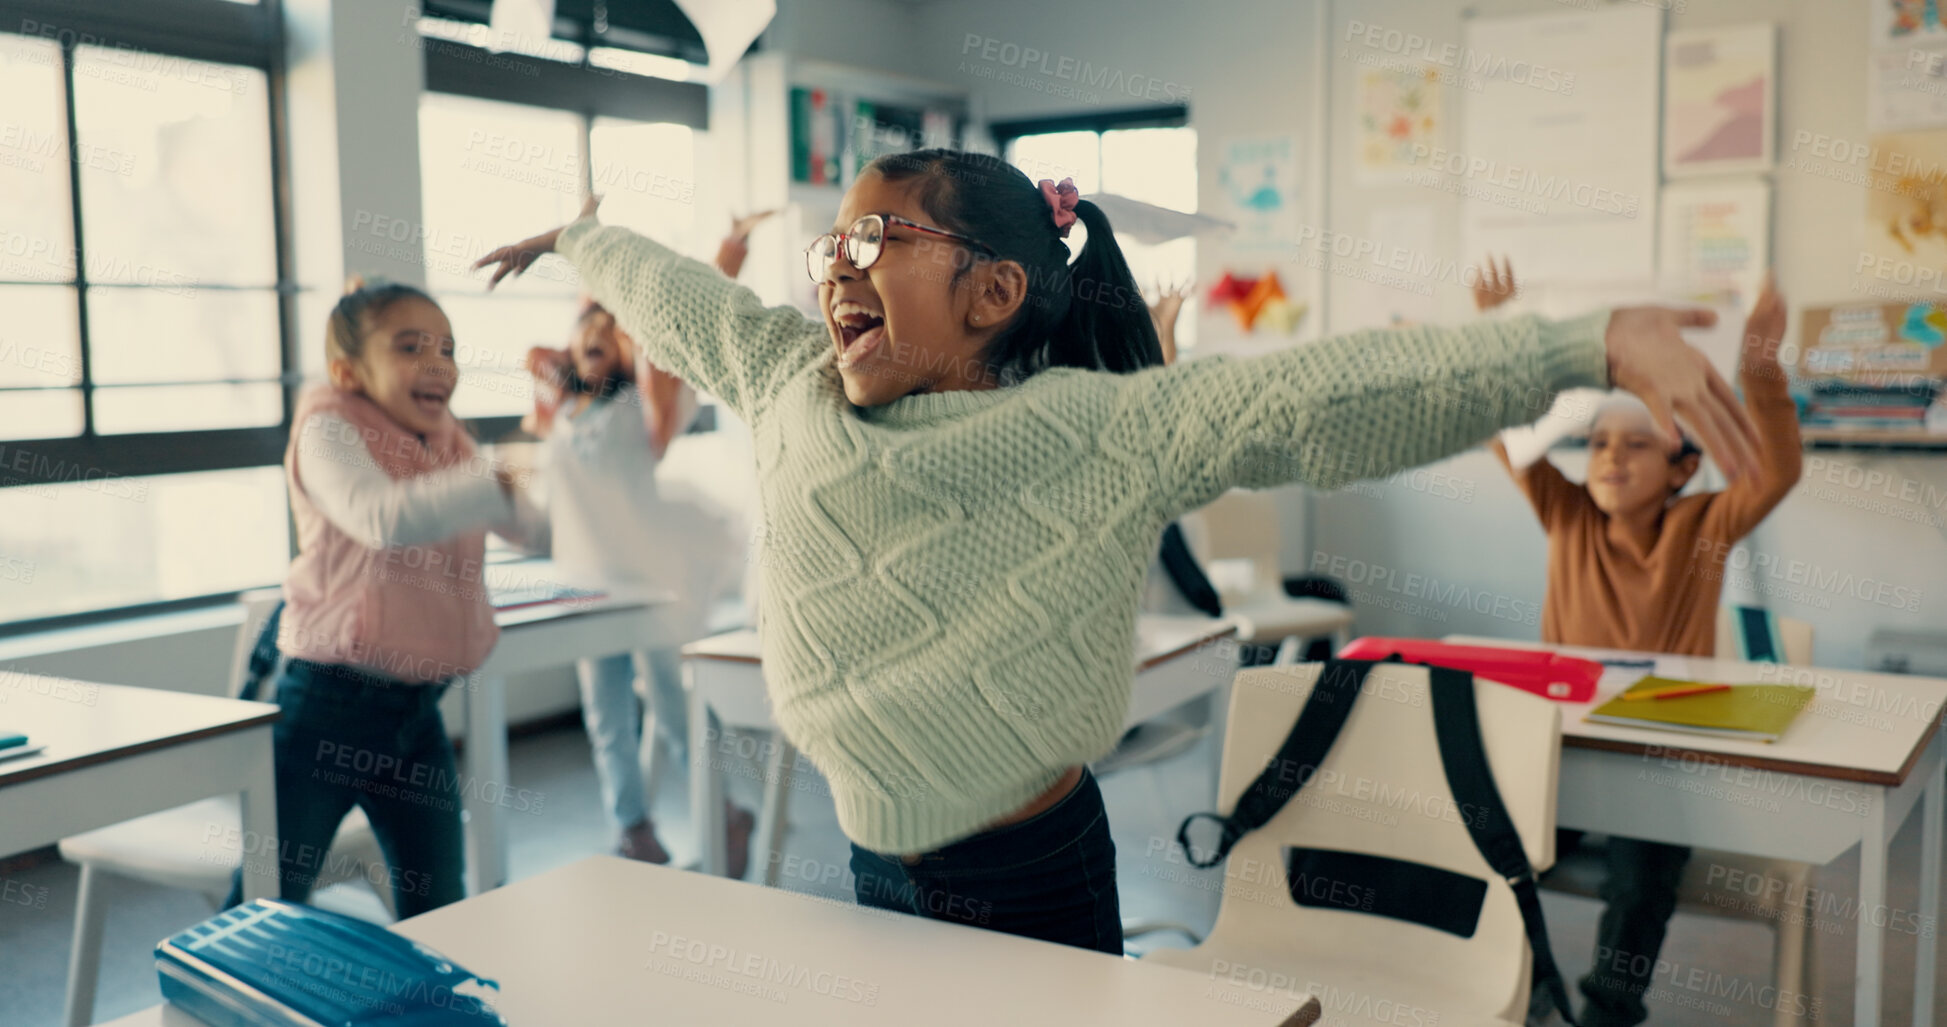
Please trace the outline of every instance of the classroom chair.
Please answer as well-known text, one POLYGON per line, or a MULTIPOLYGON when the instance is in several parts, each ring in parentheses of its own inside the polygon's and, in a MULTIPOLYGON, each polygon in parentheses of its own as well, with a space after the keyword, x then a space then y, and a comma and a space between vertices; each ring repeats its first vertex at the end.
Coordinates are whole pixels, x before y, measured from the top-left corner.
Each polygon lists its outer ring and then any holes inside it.
POLYGON ((1333 653, 1349 642, 1353 613, 1349 606, 1320 599, 1292 597, 1284 592, 1281 564, 1281 534, 1276 499, 1268 492, 1234 489, 1182 519, 1187 540, 1221 596, 1225 615, 1239 623, 1239 643, 1274 647, 1287 637, 1308 638, 1331 635, 1333 653))
POLYGON ((1808 622, 1786 617, 1776 617, 1764 608, 1744 606, 1724 606, 1719 609, 1716 625, 1715 652, 1722 658, 1808 667, 1813 665, 1813 626, 1808 622))
MULTIPOLYGON (((1716 850, 1695 849, 1678 886, 1677 912, 1764 923, 1774 929, 1773 984, 1780 991, 1804 995, 1813 962, 1810 865, 1716 850), (1730 903, 1721 902, 1722 889, 1711 886, 1712 876, 1723 878, 1728 872, 1762 880, 1787 882, 1784 889, 1753 896, 1739 891, 1730 903)), ((1811 666, 1813 629, 1809 622, 1775 616, 1760 608, 1726 606, 1718 610, 1716 652, 1720 658, 1811 666)), ((1606 875, 1605 837, 1587 834, 1572 852, 1562 854, 1556 866, 1540 881, 1543 889, 1599 900, 1606 875)), ((1780 1003, 1773 1016, 1775 1027, 1788 1027, 1799 1022, 1790 1003, 1780 1003)))
MULTIPOLYGON (((243 853, 211 849, 210 837, 227 837, 242 824, 237 795, 215 797, 63 839, 58 847, 61 857, 81 870, 64 1017, 67 1027, 79 1027, 92 1022, 107 903, 108 874, 203 893, 216 908, 227 895, 243 853)), ((390 889, 373 883, 373 876, 384 878, 384 860, 364 813, 355 806, 336 836, 315 888, 355 879, 370 883, 389 913, 396 916, 390 889)), ((237 698, 248 680, 250 656, 265 621, 281 597, 280 589, 265 589, 243 595, 244 618, 236 640, 227 695, 237 698)))
MULTIPOLYGON (((1399 1023, 1410 1013, 1442 1025, 1521 1023, 1527 1008, 1531 968, 1528 938, 1513 889, 1479 855, 1448 784, 1433 721, 1428 669, 1402 664, 1373 667, 1343 729, 1308 784, 1263 827, 1243 837, 1229 854, 1219 914, 1209 938, 1194 949, 1160 949, 1144 957, 1209 975, 1214 987, 1236 987, 1248 994, 1254 981, 1286 980, 1290 992, 1316 994, 1332 1023, 1399 1023), (1290 847, 1333 850, 1410 861, 1485 883, 1478 923, 1469 937, 1370 913, 1296 904, 1285 856, 1290 847)), ((1483 744, 1499 793, 1532 865, 1539 871, 1552 863, 1560 747, 1560 714, 1554 703, 1506 686, 1474 681, 1483 744)), ((1232 685, 1218 809, 1228 811, 1279 752, 1324 664, 1244 669, 1232 685)))
MULTIPOLYGON (((1126 941, 1157 932, 1173 932, 1188 938, 1193 945, 1202 943, 1203 935, 1194 928, 1180 922, 1146 918, 1128 917, 1123 920, 1123 937, 1126 941)), ((1284 639, 1271 662, 1271 666, 1287 667, 1298 663, 1300 640, 1294 636, 1284 639)), ((1113 764, 1105 769, 1104 764, 1109 758, 1092 765, 1091 769, 1100 777, 1123 767, 1113 764)), ((1227 689, 1214 694, 1210 697, 1213 703, 1228 693, 1227 689)))

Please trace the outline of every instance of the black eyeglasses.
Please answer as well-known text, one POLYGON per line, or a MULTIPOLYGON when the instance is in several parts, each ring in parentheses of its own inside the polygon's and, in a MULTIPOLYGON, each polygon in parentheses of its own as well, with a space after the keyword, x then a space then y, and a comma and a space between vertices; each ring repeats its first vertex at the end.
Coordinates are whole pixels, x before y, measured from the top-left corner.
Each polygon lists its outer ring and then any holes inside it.
POLYGON ((824 283, 841 250, 849 262, 857 269, 864 270, 873 265, 883 253, 887 226, 895 225, 916 231, 957 241, 993 256, 994 251, 971 237, 928 226, 894 215, 875 214, 862 215, 845 233, 832 232, 819 236, 805 251, 807 272, 814 282, 824 283))

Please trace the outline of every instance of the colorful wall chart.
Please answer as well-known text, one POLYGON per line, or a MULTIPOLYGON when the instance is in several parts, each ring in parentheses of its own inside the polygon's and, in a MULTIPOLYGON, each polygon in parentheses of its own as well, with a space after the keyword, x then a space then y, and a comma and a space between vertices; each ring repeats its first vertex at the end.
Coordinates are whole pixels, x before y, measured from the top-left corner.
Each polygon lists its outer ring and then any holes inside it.
POLYGON ((1775 61, 1775 25, 1762 24, 1671 32, 1666 40, 1663 150, 1666 176, 1763 171, 1772 164, 1776 96, 1775 61))
POLYGON ((1947 268, 1947 131, 1886 133, 1870 136, 1868 154, 1856 164, 1872 183, 1866 194, 1866 252, 1880 259, 1869 271, 1875 277, 1895 287, 1928 289, 1921 279, 1922 271, 1932 271, 1933 289, 1947 288, 1940 285, 1940 268, 1947 268))
POLYGON ((1873 44, 1880 46, 1947 38, 1947 22, 1943 22, 1942 0, 1871 0, 1873 7, 1873 44))
POLYGON ((1276 249, 1296 246, 1299 220, 1299 194, 1296 138, 1290 135, 1235 137, 1222 141, 1218 183, 1224 199, 1222 219, 1237 225, 1229 245, 1239 249, 1276 249))
POLYGON ((1437 69, 1430 66, 1423 71, 1415 69, 1361 69, 1356 110, 1358 121, 1357 167, 1359 180, 1364 184, 1381 183, 1398 179, 1415 169, 1415 147, 1435 146, 1444 127, 1442 111, 1442 86, 1437 69))
POLYGON ((1724 302, 1735 310, 1748 309, 1754 300, 1769 262, 1770 185, 1762 179, 1724 183, 1694 183, 1667 186, 1662 195, 1659 270, 1659 281, 1670 295, 1697 302, 1724 302))

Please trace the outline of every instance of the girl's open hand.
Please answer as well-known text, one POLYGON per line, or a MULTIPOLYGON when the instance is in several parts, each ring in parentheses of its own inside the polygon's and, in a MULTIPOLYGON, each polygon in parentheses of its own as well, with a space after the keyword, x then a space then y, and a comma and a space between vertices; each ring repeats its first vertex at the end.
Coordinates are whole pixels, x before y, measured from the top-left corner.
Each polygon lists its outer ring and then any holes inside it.
MULTIPOLYGON (((542 256, 554 252, 559 236, 567 226, 563 226, 508 246, 503 246, 491 251, 471 265, 476 270, 496 264, 488 285, 490 291, 506 277, 520 275, 542 256)), ((585 198, 578 220, 588 218, 597 212, 601 198, 592 195, 585 198)))
POLYGON ((1193 278, 1180 281, 1159 282, 1152 291, 1157 298, 1148 304, 1148 309, 1162 348, 1165 364, 1173 364, 1176 358, 1174 331, 1181 308, 1194 286, 1193 278))
POLYGON ((1673 450, 1679 442, 1677 418, 1690 428, 1701 447, 1713 457, 1731 480, 1757 471, 1758 436, 1754 424, 1732 390, 1701 352, 1682 340, 1681 328, 1711 326, 1716 322, 1715 312, 1700 309, 1682 310, 1663 307, 1619 308, 1612 313, 1604 336, 1611 383, 1634 394, 1645 403, 1673 450))
POLYGON ((1510 261, 1503 257, 1497 269, 1494 258, 1490 255, 1471 289, 1477 312, 1484 312, 1502 305, 1512 299, 1517 290, 1510 261))
POLYGON ((730 236, 739 240, 746 240, 753 229, 759 224, 777 213, 777 209, 770 209, 733 218, 733 223, 730 236))

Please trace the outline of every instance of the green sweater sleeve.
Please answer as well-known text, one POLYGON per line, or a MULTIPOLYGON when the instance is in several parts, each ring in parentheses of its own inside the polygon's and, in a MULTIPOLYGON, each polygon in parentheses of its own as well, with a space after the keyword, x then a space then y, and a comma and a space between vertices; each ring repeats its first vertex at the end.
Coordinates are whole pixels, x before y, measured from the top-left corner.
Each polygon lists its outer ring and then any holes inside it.
POLYGON ((792 307, 765 308, 754 293, 704 263, 687 258, 635 232, 585 218, 566 228, 559 238, 556 250, 576 266, 586 287, 643 349, 648 360, 701 391, 720 398, 745 420, 787 381, 789 374, 820 355, 829 342, 824 328, 792 307))
MULTIPOLYGON (((1459 328, 1429 326, 1360 332, 1257 357, 1204 359, 1112 379, 1117 395, 1108 429, 1115 437, 1144 439, 1155 466, 1157 497, 1169 518, 1203 505, 1231 487, 1264 488, 1298 481, 1327 489, 1431 462, 1477 444, 1497 429, 1538 419, 1568 387, 1606 387, 1605 312, 1557 323, 1533 317, 1476 322, 1459 328)), ((1127 445, 1114 437, 1103 440, 1106 449, 1127 445)))

